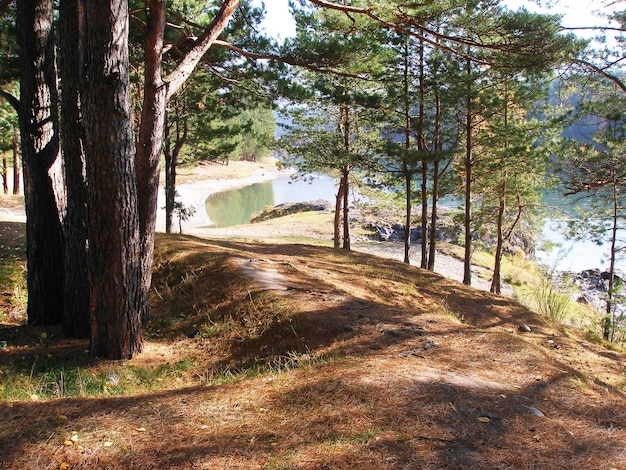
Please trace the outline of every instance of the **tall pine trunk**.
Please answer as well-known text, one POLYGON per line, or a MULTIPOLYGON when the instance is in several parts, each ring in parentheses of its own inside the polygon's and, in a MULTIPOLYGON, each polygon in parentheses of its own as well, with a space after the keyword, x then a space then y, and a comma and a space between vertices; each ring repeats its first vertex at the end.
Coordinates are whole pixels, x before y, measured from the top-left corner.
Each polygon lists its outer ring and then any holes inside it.
POLYGON ((21 174, 19 158, 18 139, 18 132, 16 129, 13 134, 13 194, 16 195, 20 194, 21 188, 21 183, 20 185, 21 178, 21 174))
POLYGON ((61 323, 63 314, 64 251, 61 216, 64 210, 64 197, 61 161, 59 151, 58 113, 57 104, 58 97, 53 28, 54 13, 52 0, 21 0, 17 2, 18 14, 18 38, 20 49, 20 91, 19 116, 22 154, 24 170, 27 246, 28 320, 30 324, 48 325, 61 323))
POLYGON ((402 165, 402 169, 405 180, 405 216, 404 239, 404 264, 410 264, 410 256, 412 204, 412 184, 413 170, 409 167, 408 158, 408 154, 411 144, 411 107, 409 95, 409 44, 410 38, 405 36, 403 55, 403 94, 404 128, 404 147, 407 152, 402 165))
MULTIPOLYGON (((436 252, 436 238, 438 215, 439 181, 440 180, 439 167, 439 159, 437 156, 434 161, 433 176, 432 198, 431 219, 431 224, 428 261, 427 268, 429 270, 434 271, 436 252)), ((435 101, 435 108, 434 137, 433 148, 436 155, 442 152, 441 133, 441 105, 438 87, 435 85, 434 89, 435 101)))
MULTIPOLYGON (((421 185, 421 257, 420 268, 427 268, 428 264, 428 168, 428 161, 422 158, 421 185)), ((422 154, 426 151, 425 138, 425 85, 424 81, 425 77, 424 56, 424 41, 420 37, 419 68, 419 108, 417 132, 417 145, 418 151, 422 154)))
POLYGON ((80 338, 90 338, 89 310, 90 306, 88 243, 87 223, 87 193, 81 115, 79 99, 80 93, 80 77, 82 50, 80 39, 80 33, 84 19, 79 18, 79 12, 83 12, 83 8, 79 6, 82 0, 61 0, 59 8, 60 42, 60 76, 62 85, 61 104, 62 118, 61 123, 62 145, 67 195, 67 212, 64 222, 65 250, 65 280, 63 330, 66 336, 80 338))
POLYGON ((2 175, 3 185, 4 194, 8 194, 9 192, 8 177, 8 159, 6 155, 7 154, 3 154, 3 162, 2 160, 3 167, 3 171, 2 175))
POLYGON ((85 134, 85 152, 88 187, 90 283, 91 299, 91 352, 93 356, 115 359, 130 358, 142 349, 140 314, 144 299, 141 294, 139 225, 137 207, 137 193, 130 95, 128 43, 129 21, 127 0, 85 0, 86 17, 85 78, 81 95, 85 134))
POLYGON ((210 26, 200 35, 175 69, 168 77, 167 81, 163 80, 161 72, 166 4, 165 0, 150 0, 150 6, 146 46, 144 95, 136 165, 138 193, 139 197, 138 203, 141 246, 141 258, 140 288, 142 299, 142 309, 141 316, 142 322, 146 323, 149 317, 149 297, 151 282, 160 167, 160 160, 163 143, 166 108, 169 98, 178 91, 191 74, 198 63, 223 30, 239 4, 239 0, 225 0, 210 26))
POLYGON ((165 165, 165 225, 166 233, 173 233, 173 218, 176 200, 176 170, 178 162, 178 155, 173 152, 170 140, 166 138, 164 149, 165 165))
POLYGON ((410 264, 411 223, 412 211, 412 173, 404 163, 403 167, 405 178, 405 217, 404 240, 404 264, 410 264))
POLYGON ((500 189, 498 209, 496 219, 496 245, 494 257, 494 268, 492 278, 492 282, 490 288, 490 292, 496 294, 501 294, 501 265, 504 242, 503 231, 503 220, 505 209, 505 186, 503 182, 500 189))
POLYGON ((351 248, 350 234, 349 215, 349 174, 350 170, 346 169, 342 169, 343 191, 343 244, 342 248, 349 251, 351 248))
POLYGON ((471 95, 472 91, 472 72, 470 59, 468 57, 466 65, 467 82, 466 89, 466 142, 465 167, 465 204, 464 227, 465 236, 464 243, 464 269, 463 284, 467 285, 471 285, 471 256, 472 244, 471 221, 471 202, 472 180, 473 161, 472 146, 472 109, 471 105, 472 99, 471 95))
POLYGON ((428 265, 428 243, 429 239, 428 220, 428 160, 422 160, 421 183, 421 245, 420 243, 421 251, 421 260, 420 267, 426 269, 428 265))
POLYGON ((429 235, 429 252, 427 268, 429 270, 434 271, 436 252, 436 238, 438 214, 438 203, 439 181, 439 162, 437 159, 434 163, 433 174, 433 187, 432 194, 433 192, 431 212, 431 227, 429 235))
POLYGON ((616 321, 617 320, 614 307, 615 283, 615 265, 617 253, 617 240, 619 224, 619 194, 617 190, 617 185, 616 176, 613 169, 612 200, 613 206, 612 217, 611 240, 610 257, 609 278, 606 305, 606 314, 603 327, 603 339, 613 341, 615 333, 616 321))
MULTIPOLYGON (((183 100, 183 105, 182 114, 185 116, 183 120, 182 129, 178 121, 175 126, 175 137, 172 139, 170 126, 166 115, 165 138, 164 150, 165 164, 165 207, 166 233, 173 233, 173 217, 176 205, 176 183, 177 169, 180 153, 187 139, 188 131, 187 111, 186 100, 183 100)), ((179 220, 179 232, 180 230, 180 218, 179 220)))
POLYGON ((336 249, 340 248, 341 234, 340 236, 341 218, 341 212, 344 196, 344 179, 340 178, 339 186, 338 191, 336 196, 335 207, 335 212, 333 226, 334 232, 333 230, 334 236, 333 235, 334 248, 336 249))

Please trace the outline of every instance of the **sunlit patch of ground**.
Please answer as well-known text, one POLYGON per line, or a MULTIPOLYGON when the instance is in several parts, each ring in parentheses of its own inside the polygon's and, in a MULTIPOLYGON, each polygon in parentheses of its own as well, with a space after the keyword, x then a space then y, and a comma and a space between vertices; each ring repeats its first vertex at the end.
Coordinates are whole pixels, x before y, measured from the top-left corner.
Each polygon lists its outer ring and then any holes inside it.
MULTIPOLYGON (((315 244, 301 232, 296 240, 255 237, 253 232, 239 232, 239 238, 207 240, 196 236, 157 236, 151 319, 144 331, 145 352, 130 361, 101 361, 88 358, 88 342, 64 339, 59 329, 4 325, 0 331, 8 345, 0 351, 0 469, 112 468, 296 469, 575 468, 626 468, 626 415, 624 355, 581 340, 575 331, 557 328, 512 300, 467 287, 437 274, 366 253, 348 253, 315 244), (524 334, 517 328, 523 322, 533 330, 524 334)), ((14 225, 11 237, 18 241, 24 225, 14 225)))

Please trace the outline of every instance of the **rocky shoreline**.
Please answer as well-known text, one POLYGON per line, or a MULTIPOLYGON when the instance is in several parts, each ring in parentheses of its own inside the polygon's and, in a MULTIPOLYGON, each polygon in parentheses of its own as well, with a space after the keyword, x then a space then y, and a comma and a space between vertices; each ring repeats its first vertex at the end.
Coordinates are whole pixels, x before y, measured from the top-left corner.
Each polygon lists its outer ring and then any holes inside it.
MULTIPOLYGON (((610 273, 596 268, 597 269, 589 269, 576 273, 565 273, 572 278, 572 280, 579 290, 575 295, 576 302, 590 306, 601 312, 605 312, 606 308, 606 302, 610 273)), ((618 292, 614 298, 615 306, 615 317, 621 317, 626 316, 626 299, 623 292, 618 292)), ((624 274, 620 272, 615 274, 614 279, 614 283, 623 287, 623 282, 624 274)))

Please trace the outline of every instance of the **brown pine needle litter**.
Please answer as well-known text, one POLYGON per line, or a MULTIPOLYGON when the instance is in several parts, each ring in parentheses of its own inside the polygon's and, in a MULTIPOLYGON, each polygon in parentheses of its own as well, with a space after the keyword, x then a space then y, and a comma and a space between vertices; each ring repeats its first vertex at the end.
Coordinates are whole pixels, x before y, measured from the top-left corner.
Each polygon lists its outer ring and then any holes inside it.
POLYGON ((133 360, 120 362, 89 360, 85 341, 65 340, 58 330, 16 326, 1 329, 9 344, 0 353, 0 376, 4 400, 0 406, 0 469, 438 469, 626 469, 626 416, 624 355, 583 341, 574 331, 556 328, 512 300, 472 289, 433 273, 375 256, 304 244, 209 240, 187 236, 159 236, 157 241, 151 321, 145 331, 145 352, 133 360), (522 323, 532 327, 528 334, 517 330, 522 323))

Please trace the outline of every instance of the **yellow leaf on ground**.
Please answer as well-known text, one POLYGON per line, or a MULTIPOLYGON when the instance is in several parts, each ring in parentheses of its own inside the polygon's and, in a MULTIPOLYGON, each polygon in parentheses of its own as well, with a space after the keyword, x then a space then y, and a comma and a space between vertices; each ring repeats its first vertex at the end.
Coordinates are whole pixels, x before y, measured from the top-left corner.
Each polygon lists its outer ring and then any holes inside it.
POLYGON ((62 414, 58 416, 59 421, 60 420, 64 420, 62 421, 68 420, 68 417, 65 415, 62 414))
POLYGON ((69 440, 65 440, 64 443, 65 446, 71 446, 75 443, 73 441, 69 440))
POLYGON ((59 470, 67 470, 71 467, 70 466, 67 462, 60 463, 59 470))
POLYGON ((484 417, 479 417, 478 420, 483 423, 489 423, 490 421, 491 420, 487 417, 482 416, 484 417))

